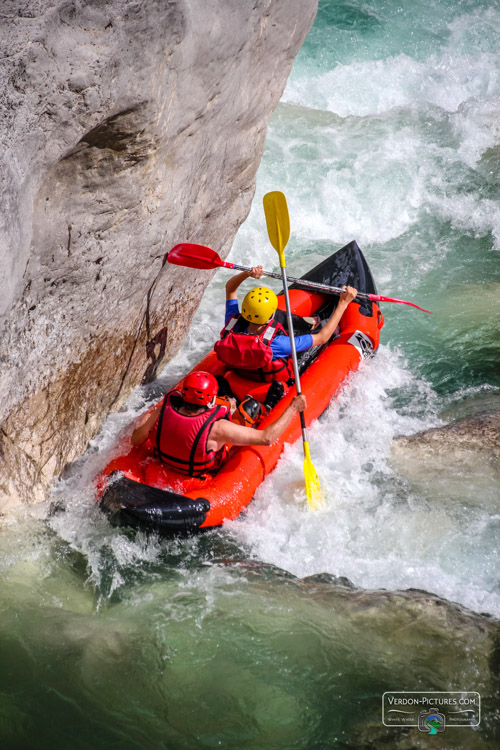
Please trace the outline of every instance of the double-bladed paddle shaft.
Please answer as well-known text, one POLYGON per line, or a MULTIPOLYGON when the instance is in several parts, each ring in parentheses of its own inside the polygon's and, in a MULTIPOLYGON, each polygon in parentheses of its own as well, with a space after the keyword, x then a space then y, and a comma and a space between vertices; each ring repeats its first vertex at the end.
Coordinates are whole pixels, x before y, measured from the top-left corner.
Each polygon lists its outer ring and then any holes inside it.
MULTIPOLYGON (((284 251, 290 235, 290 229, 288 209, 285 197, 283 193, 275 191, 264 196, 264 208, 269 237, 272 245, 277 251, 279 256, 281 269, 289 331, 291 332, 290 342, 297 395, 301 394, 300 378, 293 332, 293 326, 291 309, 288 290, 288 284, 284 251)), ((307 500, 311 509, 317 509, 322 503, 321 489, 318 476, 311 460, 304 414, 300 412, 300 417, 302 433, 304 456, 304 476, 307 500)))
MULTIPOLYGON (((222 260, 214 250, 205 246, 189 243, 182 243, 175 246, 167 255, 168 262, 174 264, 197 269, 209 270, 220 267, 243 271, 251 271, 252 268, 222 260)), ((288 281, 320 292, 332 294, 341 294, 344 289, 298 278, 289 277, 288 281)), ((386 296, 358 292, 357 297, 370 300, 405 304, 416 308, 430 314, 431 312, 411 302, 386 296)), ((265 276, 281 280, 283 275, 272 272, 264 271, 265 276)), ((277 227, 272 227, 273 237, 278 242, 278 231, 277 227)))

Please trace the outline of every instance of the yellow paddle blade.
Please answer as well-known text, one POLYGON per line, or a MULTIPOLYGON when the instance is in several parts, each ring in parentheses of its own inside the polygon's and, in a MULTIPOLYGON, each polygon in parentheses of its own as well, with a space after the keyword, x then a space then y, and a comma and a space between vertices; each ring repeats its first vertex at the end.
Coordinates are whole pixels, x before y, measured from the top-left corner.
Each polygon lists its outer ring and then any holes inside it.
POLYGON ((310 457, 308 442, 304 442, 304 473, 306 493, 308 503, 310 510, 317 510, 323 505, 323 499, 319 479, 310 457))
POLYGON ((263 199, 268 235, 272 245, 277 251, 280 257, 280 266, 285 268, 285 261, 284 250, 288 242, 290 235, 290 224, 288 208, 285 196, 282 192, 276 191, 265 194, 263 199))
MULTIPOLYGON (((274 191, 264 195, 263 202, 269 238, 274 248, 278 251, 281 269, 285 268, 285 256, 284 251, 290 236, 290 224, 288 208, 285 196, 282 192, 274 191)), ((307 443, 305 421, 301 413, 304 454, 304 473, 306 494, 309 507, 314 510, 319 508, 323 502, 319 480, 315 469, 311 461, 308 442, 307 443)), ((292 336, 292 354, 294 365, 294 370, 298 393, 300 394, 300 382, 294 346, 292 336)), ((291 313, 289 305, 288 292, 285 296, 290 326, 292 328, 291 313)), ((282 272, 285 289, 287 291, 286 273, 282 272)))

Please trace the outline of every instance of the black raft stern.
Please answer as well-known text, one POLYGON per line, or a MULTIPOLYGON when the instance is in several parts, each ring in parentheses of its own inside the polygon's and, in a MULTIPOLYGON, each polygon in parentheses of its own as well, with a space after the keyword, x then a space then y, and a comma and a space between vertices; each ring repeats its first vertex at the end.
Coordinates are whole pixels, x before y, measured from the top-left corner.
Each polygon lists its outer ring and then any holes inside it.
POLYGON ((113 526, 127 526, 138 529, 154 531, 163 534, 167 534, 197 531, 203 523, 210 508, 210 502, 204 498, 191 498, 183 496, 171 491, 158 489, 132 480, 124 476, 111 476, 111 480, 100 501, 100 506, 108 515, 113 526))

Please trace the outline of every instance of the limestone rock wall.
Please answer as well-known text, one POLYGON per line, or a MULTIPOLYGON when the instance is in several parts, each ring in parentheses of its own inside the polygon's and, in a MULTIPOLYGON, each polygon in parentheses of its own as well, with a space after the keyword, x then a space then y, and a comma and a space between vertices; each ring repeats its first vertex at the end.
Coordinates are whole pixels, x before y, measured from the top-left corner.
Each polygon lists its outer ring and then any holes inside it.
POLYGON ((3 57, 0 70, 0 193, 2 205, 0 220, 0 510, 10 504, 42 499, 48 485, 67 463, 80 454, 110 408, 117 405, 137 383, 154 377, 155 368, 177 351, 210 276, 205 272, 163 265, 165 252, 180 240, 211 245, 224 256, 249 210, 269 116, 278 102, 296 54, 313 21, 318 0, 21 0, 3 0, 0 17, 3 57))

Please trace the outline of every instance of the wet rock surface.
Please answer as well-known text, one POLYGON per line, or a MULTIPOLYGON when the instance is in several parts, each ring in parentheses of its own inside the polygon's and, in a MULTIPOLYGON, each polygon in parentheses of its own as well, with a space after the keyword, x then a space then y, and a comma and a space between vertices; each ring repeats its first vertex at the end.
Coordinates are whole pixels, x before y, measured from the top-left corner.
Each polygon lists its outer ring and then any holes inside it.
MULTIPOLYGON (((436 740, 439 747, 493 750, 497 741, 498 701, 500 697, 500 622, 489 614, 480 614, 428 592, 415 589, 401 591, 365 590, 356 588, 347 580, 324 574, 301 579, 300 586, 305 588, 312 601, 330 610, 336 638, 353 651, 346 670, 357 668, 357 674, 369 674, 371 683, 379 684, 380 698, 385 691, 419 690, 424 691, 473 691, 481 694, 481 722, 479 731, 464 727, 451 727, 436 740)), ((429 738, 415 727, 385 727, 373 710, 366 710, 356 723, 356 742, 346 742, 346 747, 363 749, 392 747, 407 750, 428 747, 429 738)), ((358 696, 353 705, 353 716, 359 713, 359 705, 363 705, 362 696, 358 696)))
POLYGON ((406 437, 399 437, 394 440, 391 449, 393 460, 397 467, 406 473, 416 477, 425 477, 430 472, 449 471, 454 468, 463 473, 482 473, 486 471, 499 475, 500 467, 500 410, 489 413, 474 414, 456 420, 443 426, 434 428, 406 437))
POLYGON ((153 0, 145 4, 130 0, 53 2, 7 0, 2 5, 0 36, 5 53, 0 71, 1 88, 0 147, 4 156, 0 173, 2 293, 0 297, 0 510, 15 503, 42 499, 51 480, 84 449, 110 408, 117 407, 135 384, 152 380, 160 363, 176 353, 211 274, 165 265, 165 253, 179 241, 202 242, 226 256, 237 230, 249 210, 269 116, 279 100, 295 56, 313 20, 317 0, 257 0, 252 3, 153 0))
POLYGON ((93 694, 95 715, 105 714, 119 701, 123 711, 147 707, 145 723, 152 737, 172 738, 170 723, 157 724, 169 706, 169 715, 184 717, 180 707, 193 712, 204 727, 216 714, 218 734, 232 720, 248 726, 249 717, 259 716, 257 734, 270 736, 266 746, 291 747, 313 727, 325 742, 316 746, 335 746, 334 737, 342 737, 342 748, 427 747, 430 740, 415 729, 382 726, 381 699, 385 691, 473 691, 481 693, 481 729, 454 728, 431 740, 441 747, 494 748, 499 691, 499 622, 492 617, 478 614, 425 591, 362 590, 341 578, 325 574, 299 579, 276 567, 253 560, 231 558, 231 548, 215 550, 209 565, 192 560, 186 568, 168 568, 168 554, 143 566, 140 576, 131 557, 125 555, 118 566, 121 584, 112 592, 112 576, 104 575, 98 592, 88 585, 87 560, 44 532, 43 544, 55 545, 58 555, 49 566, 47 553, 30 559, 33 538, 22 537, 25 548, 21 556, 16 533, 0 587, 0 599, 16 603, 0 624, 0 637, 20 647, 28 642, 37 660, 42 685, 59 673, 46 667, 64 660, 65 668, 57 683, 59 691, 71 684, 78 697, 93 694), (281 709, 288 720, 277 728, 283 735, 275 745, 276 717, 281 709), (275 710, 266 712, 270 700, 275 710))

